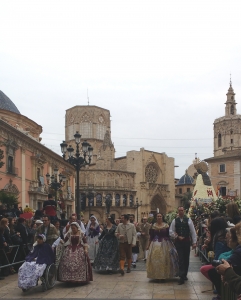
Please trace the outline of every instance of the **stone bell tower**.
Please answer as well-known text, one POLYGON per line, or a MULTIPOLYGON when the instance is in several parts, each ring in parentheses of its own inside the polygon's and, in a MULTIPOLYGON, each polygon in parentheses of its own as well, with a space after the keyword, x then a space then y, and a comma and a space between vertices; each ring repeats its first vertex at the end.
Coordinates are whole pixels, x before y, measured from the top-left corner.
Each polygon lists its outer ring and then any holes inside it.
POLYGON ((70 145, 75 148, 74 134, 78 131, 81 135, 81 142, 86 139, 88 143, 90 143, 94 150, 93 151, 92 163, 96 163, 101 154, 100 153, 102 149, 102 157, 103 153, 102 147, 105 151, 107 145, 111 150, 111 157, 107 159, 110 161, 114 159, 114 153, 115 153, 113 145, 111 141, 111 130, 110 111, 106 109, 100 107, 89 105, 79 105, 73 107, 66 110, 65 123, 65 139, 68 145, 70 145))
POLYGON ((235 100, 235 94, 233 89, 231 79, 230 84, 228 91, 226 95, 227 99, 225 103, 225 116, 215 119, 214 124, 214 156, 219 156, 224 154, 228 151, 235 150, 241 148, 241 115, 237 114, 237 110, 236 106, 237 104, 235 100))

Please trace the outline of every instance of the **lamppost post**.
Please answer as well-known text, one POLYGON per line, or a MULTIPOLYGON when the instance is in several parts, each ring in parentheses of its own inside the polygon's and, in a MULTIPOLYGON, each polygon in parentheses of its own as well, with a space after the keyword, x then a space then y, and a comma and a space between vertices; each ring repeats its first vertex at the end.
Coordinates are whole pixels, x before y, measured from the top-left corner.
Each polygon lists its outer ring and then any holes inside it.
POLYGON ((142 202, 141 200, 139 204, 138 199, 137 197, 136 199, 136 203, 134 207, 137 209, 137 223, 138 221, 138 209, 141 205, 142 207, 142 202))
POLYGON ((56 166, 54 169, 54 174, 50 175, 48 172, 45 176, 46 176, 48 186, 55 191, 55 201, 57 201, 57 191, 61 189, 61 187, 63 187, 66 181, 66 176, 65 176, 60 173, 59 176, 59 183, 57 179, 58 169, 56 166))
POLYGON ((106 214, 109 215, 110 211, 111 203, 111 199, 109 198, 105 200, 106 208, 106 214))
POLYGON ((82 144, 82 148, 83 156, 81 156, 79 145, 80 144, 81 136, 77 130, 74 136, 76 147, 76 151, 74 155, 74 150, 71 145, 68 147, 67 143, 64 141, 60 144, 61 148, 61 152, 63 153, 63 159, 69 163, 75 168, 76 172, 76 189, 75 206, 77 217, 80 221, 81 210, 80 203, 80 196, 79 187, 80 189, 79 175, 80 169, 86 165, 88 165, 91 163, 91 159, 93 154, 93 147, 85 141, 82 144), (67 153, 68 151, 68 157, 66 158, 67 153))

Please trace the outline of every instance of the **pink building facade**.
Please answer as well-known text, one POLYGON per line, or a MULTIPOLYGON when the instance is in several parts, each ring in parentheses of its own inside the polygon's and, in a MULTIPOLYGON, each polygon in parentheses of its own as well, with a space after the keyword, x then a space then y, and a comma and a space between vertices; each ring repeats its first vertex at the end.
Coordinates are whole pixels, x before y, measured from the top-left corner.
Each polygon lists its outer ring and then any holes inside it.
POLYGON ((26 205, 35 210, 42 208, 44 199, 45 201, 49 192, 55 194, 55 191, 50 189, 49 185, 46 178, 48 172, 51 176, 54 172, 54 168, 58 168, 58 175, 60 173, 66 177, 66 181, 64 185, 56 195, 57 199, 64 203, 63 208, 69 216, 74 210, 74 206, 75 178, 74 180, 75 170, 71 165, 64 161, 62 157, 41 144, 41 139, 40 135, 42 131, 42 127, 33 121, 21 114, 11 100, 5 94, 0 91, 0 149, 3 150, 4 157, 1 161, 5 163, 0 170, 0 189, 18 196, 19 206, 25 209, 26 205))

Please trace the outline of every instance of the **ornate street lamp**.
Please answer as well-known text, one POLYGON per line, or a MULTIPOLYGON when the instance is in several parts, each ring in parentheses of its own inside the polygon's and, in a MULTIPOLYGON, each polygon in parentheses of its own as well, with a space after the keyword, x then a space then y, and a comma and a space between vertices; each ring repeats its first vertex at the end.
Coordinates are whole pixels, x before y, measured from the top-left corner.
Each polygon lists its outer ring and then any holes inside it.
POLYGON ((137 223, 138 221, 138 209, 141 205, 142 207, 142 202, 141 200, 139 204, 138 199, 139 198, 136 198, 136 202, 134 206, 137 210, 137 223))
POLYGON ((89 187, 85 189, 85 194, 87 198, 88 202, 89 215, 89 219, 91 215, 91 207, 94 206, 94 202, 95 192, 93 188, 95 187, 89 184, 88 186, 89 187))
POLYGON ((91 163, 91 159, 93 154, 93 147, 85 140, 82 144, 82 153, 80 152, 80 148, 79 146, 81 138, 81 136, 77 130, 75 135, 74 135, 76 146, 76 151, 74 154, 74 148, 71 146, 68 147, 67 143, 64 141, 60 144, 61 148, 61 152, 63 153, 63 159, 71 164, 75 168, 76 172, 76 179, 77 183, 76 188, 76 193, 75 206, 78 219, 80 220, 80 212, 81 208, 80 205, 79 180, 79 173, 80 169, 86 165, 88 165, 91 163))
POLYGON ((111 208, 112 201, 111 197, 107 196, 109 197, 106 196, 105 202, 106 208, 106 214, 109 215, 110 211, 110 206, 111 208))
POLYGON ((59 182, 57 177, 58 175, 58 168, 55 167, 52 176, 48 173, 45 175, 47 180, 47 183, 50 188, 50 189, 55 190, 55 201, 57 201, 57 191, 61 189, 64 185, 66 181, 66 176, 65 176, 60 173, 59 176, 59 182))

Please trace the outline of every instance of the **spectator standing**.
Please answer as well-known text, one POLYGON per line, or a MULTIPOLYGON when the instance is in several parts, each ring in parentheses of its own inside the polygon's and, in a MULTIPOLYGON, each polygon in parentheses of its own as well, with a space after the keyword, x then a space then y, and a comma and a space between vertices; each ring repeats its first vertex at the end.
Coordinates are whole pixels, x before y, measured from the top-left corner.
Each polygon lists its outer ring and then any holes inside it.
POLYGON ((23 218, 19 218, 17 221, 16 228, 15 226, 15 231, 19 233, 22 240, 23 245, 28 243, 28 234, 26 226, 26 220, 23 218))
POLYGON ((50 223, 50 217, 46 215, 44 215, 42 219, 43 223, 43 224, 38 227, 35 236, 35 242, 39 234, 44 234, 46 237, 46 243, 50 244, 52 246, 55 241, 56 241, 59 236, 58 235, 57 230, 54 225, 50 223))
POLYGON ((44 201, 43 208, 44 213, 50 217, 51 222, 52 222, 57 219, 56 214, 57 204, 55 200, 53 200, 53 198, 52 194, 48 194, 48 200, 44 201))
POLYGON ((9 222, 7 218, 2 218, 0 222, 0 226, 4 227, 4 237, 7 244, 10 245, 12 244, 10 234, 10 230, 8 226, 9 224, 9 222))
POLYGON ((226 207, 226 211, 229 218, 230 217, 232 219, 232 223, 235 224, 235 225, 241 221, 241 217, 238 206, 235 202, 232 202, 228 203, 226 207))
POLYGON ((74 222, 76 222, 80 225, 81 229, 81 231, 85 233, 85 228, 82 222, 80 220, 78 223, 76 214, 72 214, 69 218, 69 222, 67 224, 63 229, 63 235, 65 235, 68 231, 70 227, 70 224, 74 222))

